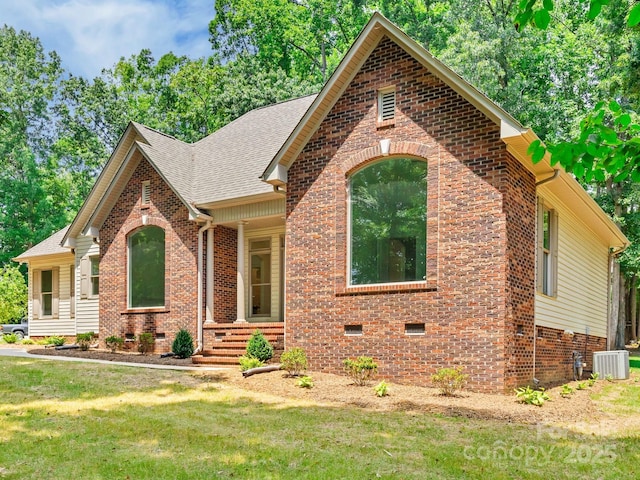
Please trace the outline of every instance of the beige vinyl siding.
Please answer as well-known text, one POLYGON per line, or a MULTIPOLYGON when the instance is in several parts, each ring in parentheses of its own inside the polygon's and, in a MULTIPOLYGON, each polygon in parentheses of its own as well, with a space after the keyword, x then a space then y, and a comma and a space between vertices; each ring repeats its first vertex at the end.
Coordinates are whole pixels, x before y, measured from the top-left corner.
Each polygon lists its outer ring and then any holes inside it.
POLYGON ((579 213, 569 209, 550 193, 541 189, 543 198, 558 214, 558 253, 557 276, 557 297, 548 297, 536 291, 535 308, 536 325, 571 331, 575 333, 588 333, 595 336, 606 337, 608 304, 607 300, 608 278, 608 246, 599 239, 579 218, 579 213))
POLYGON ((270 321, 277 322, 281 320, 280 311, 281 304, 280 299, 280 272, 281 256, 280 246, 281 238, 284 234, 284 227, 276 227, 245 231, 245 264, 244 268, 247 292, 245 293, 246 303, 247 320, 256 322, 265 321, 270 321), (251 317, 251 293, 250 251, 249 247, 251 240, 260 240, 263 239, 270 239, 271 245, 271 317, 251 317))
POLYGON ((50 256, 32 259, 29 263, 29 282, 28 286, 29 296, 28 311, 30 336, 75 335, 75 319, 71 318, 70 297, 70 268, 73 263, 73 255, 50 256), (54 285, 54 291, 57 296, 53 301, 57 306, 57 315, 38 319, 39 301, 34 301, 34 295, 37 295, 39 290, 35 284, 39 273, 45 270, 56 270, 57 285, 54 285))
POLYGON ((99 329, 99 300, 98 296, 88 295, 82 295, 82 288, 83 276, 81 270, 81 264, 83 260, 87 261, 90 257, 99 255, 99 245, 93 242, 92 237, 80 236, 76 238, 76 257, 75 261, 76 273, 76 321, 78 333, 83 333, 91 331, 98 333, 99 329))

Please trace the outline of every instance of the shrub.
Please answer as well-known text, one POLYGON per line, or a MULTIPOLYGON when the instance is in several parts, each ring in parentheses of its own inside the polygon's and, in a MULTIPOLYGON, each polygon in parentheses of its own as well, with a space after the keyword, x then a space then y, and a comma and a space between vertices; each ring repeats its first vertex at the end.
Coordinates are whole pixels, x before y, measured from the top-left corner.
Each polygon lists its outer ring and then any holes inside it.
POLYGON ((34 345, 36 342, 33 340, 28 338, 24 338, 21 343, 24 345, 34 345))
POLYGON ((374 391, 378 397, 383 397, 389 395, 388 390, 388 384, 383 379, 379 384, 374 387, 374 391))
POLYGON ((469 375, 463 373, 464 368, 460 366, 457 367, 449 368, 441 368, 436 373, 431 376, 431 380, 436 387, 440 389, 441 394, 445 396, 454 396, 458 390, 461 390, 466 384, 469 375))
POLYGON ((574 393, 574 389, 569 385, 568 384, 564 384, 563 386, 562 384, 560 395, 564 398, 566 398, 570 396, 574 393))
POLYGON ((50 336, 45 339, 46 343, 46 345, 50 345, 61 346, 65 344, 66 340, 66 338, 61 336, 50 336))
POLYGON ((172 344, 172 351, 177 358, 189 358, 194 352, 193 338, 189 331, 185 329, 180 329, 175 338, 172 344))
POLYGON ((93 340, 96 336, 94 332, 87 332, 85 333, 81 333, 76 335, 76 342, 79 346, 81 350, 86 351, 88 350, 93 340))
POLYGON ((281 369, 286 370, 289 376, 298 376, 305 372, 307 368, 307 360, 306 355, 303 349, 298 347, 294 347, 282 354, 280 359, 281 369))
POLYGON ((535 390, 528 386, 526 387, 521 387, 515 390, 516 394, 516 398, 518 402, 528 404, 539 406, 543 405, 545 401, 550 400, 550 398, 543 388, 539 390, 535 390))
POLYGON ((247 355, 239 357, 240 369, 241 371, 245 371, 254 368, 259 367, 264 365, 264 362, 256 358, 247 355))
POLYGON ((303 376, 297 380, 297 386, 301 387, 302 388, 306 388, 311 389, 314 385, 312 378, 313 377, 307 376, 303 376))
POLYGON ((8 344, 15 344, 18 340, 18 336, 12 333, 11 333, 9 334, 4 334, 3 336, 3 340, 8 344))
POLYGON ((348 376, 351 377, 355 384, 359 386, 366 385, 368 380, 377 372, 377 365, 371 357, 361 356, 355 360, 351 359, 345 359, 343 362, 344 369, 348 376))
POLYGON ((273 347, 270 343, 260 331, 261 330, 257 330, 251 335, 246 348, 246 352, 247 356, 255 358, 263 362, 270 360, 273 356, 274 351, 273 347))
POLYGON ((105 339, 105 343, 108 349, 110 349, 112 353, 114 353, 123 346, 125 340, 121 337, 115 336, 110 336, 105 339))
POLYGON ((153 350, 153 345, 154 347, 155 340, 152 334, 147 332, 148 333, 141 333, 138 337, 138 351, 144 355, 148 353, 153 350))

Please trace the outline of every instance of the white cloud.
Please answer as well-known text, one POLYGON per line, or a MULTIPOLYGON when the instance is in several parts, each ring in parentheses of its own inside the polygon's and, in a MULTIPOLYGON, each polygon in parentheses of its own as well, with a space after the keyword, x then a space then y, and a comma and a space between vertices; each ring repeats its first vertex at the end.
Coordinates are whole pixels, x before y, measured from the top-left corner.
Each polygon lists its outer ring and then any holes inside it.
POLYGON ((29 31, 33 36, 39 37, 46 51, 55 50, 61 57, 65 68, 73 74, 91 77, 98 75, 102 68, 109 68, 122 57, 128 57, 144 48, 150 49, 156 59, 172 50, 176 55, 187 55, 193 58, 210 55, 211 51, 208 35, 208 23, 214 16, 213 0, 32 0, 0 0, 0 21, 16 28, 29 31))

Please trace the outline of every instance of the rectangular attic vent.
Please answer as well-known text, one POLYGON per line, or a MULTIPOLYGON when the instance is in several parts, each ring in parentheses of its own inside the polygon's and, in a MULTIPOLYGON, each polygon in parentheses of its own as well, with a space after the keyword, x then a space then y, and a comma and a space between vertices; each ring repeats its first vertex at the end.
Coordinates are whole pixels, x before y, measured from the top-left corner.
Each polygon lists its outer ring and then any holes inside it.
POLYGON ((149 205, 150 203, 150 181, 144 181, 142 182, 141 203, 143 205, 149 205))
POLYGON ((395 87, 390 87, 383 89, 379 90, 378 97, 378 120, 381 122, 392 120, 395 118, 396 94, 395 87))

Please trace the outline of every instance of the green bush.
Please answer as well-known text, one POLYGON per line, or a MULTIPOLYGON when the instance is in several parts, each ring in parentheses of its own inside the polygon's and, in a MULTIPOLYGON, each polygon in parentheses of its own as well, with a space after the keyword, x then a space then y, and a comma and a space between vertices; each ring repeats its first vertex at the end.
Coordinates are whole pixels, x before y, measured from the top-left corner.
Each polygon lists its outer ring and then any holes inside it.
POLYGON ((240 357, 239 356, 240 370, 245 371, 254 368, 263 366, 264 362, 254 357, 245 355, 240 357))
POLYGON ((294 347, 282 354, 280 359, 281 369, 286 370, 289 376, 298 376, 302 374, 306 371, 308 365, 306 355, 303 349, 298 347, 294 347))
POLYGON ((66 338, 62 336, 50 336, 45 339, 46 345, 48 345, 61 346, 65 344, 66 340, 66 338))
POLYGON ((345 359, 343 362, 344 369, 348 376, 351 377, 356 385, 362 386, 366 385, 370 377, 371 377, 377 373, 377 365, 371 357, 361 356, 355 360, 351 359, 345 359))
POLYGON ((24 345, 34 345, 36 342, 33 340, 28 338, 24 338, 21 343, 24 345))
POLYGON ((374 391, 378 397, 383 397, 389 395, 388 390, 388 384, 383 379, 379 384, 374 387, 374 391))
POLYGON ((94 332, 87 332, 85 333, 80 333, 76 335, 76 342, 79 346, 81 350, 86 351, 88 350, 92 342, 96 336, 94 332))
POLYGON ((466 384, 469 375, 463 373, 463 369, 462 365, 457 367, 439 369, 436 373, 431 376, 432 383, 438 388, 439 388, 442 395, 447 396, 454 396, 458 390, 461 390, 466 384))
POLYGON ((273 356, 274 351, 273 347, 270 343, 260 331, 261 330, 255 330, 248 342, 246 349, 247 356, 255 358, 263 362, 270 360, 273 356))
POLYGON ((193 338, 191 334, 188 330, 184 329, 180 329, 175 338, 172 344, 172 351, 177 358, 188 358, 192 356, 194 352, 193 338))
POLYGON ((314 383, 312 377, 308 376, 302 376, 297 382, 297 386, 301 387, 302 388, 306 388, 311 389, 314 385, 314 383))
POLYGON ((4 334, 2 338, 7 344, 15 344, 18 340, 18 339, 17 335, 16 335, 12 333, 8 334, 4 334))
POLYGON ((138 351, 144 355, 152 351, 154 346, 155 340, 152 333, 141 333, 138 337, 138 351))
POLYGON ((528 386, 526 387, 521 387, 515 390, 516 394, 516 398, 518 402, 533 405, 542 406, 546 401, 551 399, 542 387, 540 390, 535 390, 528 386))
POLYGON ((115 350, 121 349, 124 343, 124 339, 122 337, 114 336, 110 336, 105 339, 105 343, 108 349, 110 349, 113 354, 117 351, 115 350))

